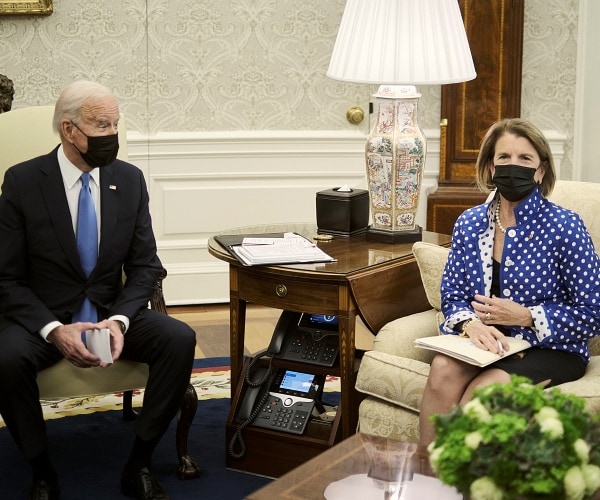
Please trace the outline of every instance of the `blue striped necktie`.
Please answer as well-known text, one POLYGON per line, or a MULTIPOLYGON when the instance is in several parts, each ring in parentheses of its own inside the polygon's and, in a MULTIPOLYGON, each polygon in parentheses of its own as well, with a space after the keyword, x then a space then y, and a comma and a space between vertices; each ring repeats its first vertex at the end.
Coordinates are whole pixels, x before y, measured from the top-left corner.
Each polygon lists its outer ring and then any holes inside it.
MULTIPOLYGON (((88 278, 97 263, 98 245, 98 236, 96 214, 89 184, 90 178, 90 173, 82 173, 81 178, 82 186, 79 194, 76 239, 82 267, 88 278)), ((98 317, 96 308, 86 296, 80 310, 76 311, 73 316, 73 322, 90 322, 95 323, 98 321, 98 317)))

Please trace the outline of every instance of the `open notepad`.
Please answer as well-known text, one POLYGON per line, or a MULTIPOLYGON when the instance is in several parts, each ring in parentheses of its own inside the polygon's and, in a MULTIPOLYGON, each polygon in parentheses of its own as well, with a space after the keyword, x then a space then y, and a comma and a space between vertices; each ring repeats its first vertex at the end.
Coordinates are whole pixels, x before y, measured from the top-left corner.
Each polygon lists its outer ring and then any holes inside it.
POLYGON ((451 334, 446 335, 438 335, 416 339, 415 343, 417 347, 433 350, 456 358, 473 365, 484 367, 494 363, 503 357, 509 356, 528 349, 531 345, 526 340, 509 337, 504 337, 510 347, 503 356, 481 349, 474 345, 470 339, 451 334))
POLYGON ((275 234, 253 235, 225 235, 215 236, 216 240, 244 265, 264 265, 321 262, 331 262, 335 259, 323 251, 315 244, 306 238, 295 233, 279 233, 275 234))

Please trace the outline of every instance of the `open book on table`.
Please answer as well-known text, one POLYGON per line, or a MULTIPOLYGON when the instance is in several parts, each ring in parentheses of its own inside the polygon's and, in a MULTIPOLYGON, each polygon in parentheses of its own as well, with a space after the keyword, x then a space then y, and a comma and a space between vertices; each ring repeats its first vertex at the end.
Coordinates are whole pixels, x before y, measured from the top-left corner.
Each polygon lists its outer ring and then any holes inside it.
POLYGON ((470 339, 451 334, 419 338, 415 340, 416 346, 445 354, 476 366, 484 367, 494 363, 503 357, 506 357, 528 349, 531 345, 526 340, 509 337, 504 337, 510 347, 503 356, 492 352, 481 349, 474 345, 470 339))
POLYGON ((336 260, 319 248, 315 243, 296 233, 268 233, 270 234, 247 235, 221 235, 215 236, 215 240, 219 242, 227 251, 245 265, 263 265, 286 264, 320 262, 331 262, 336 260))

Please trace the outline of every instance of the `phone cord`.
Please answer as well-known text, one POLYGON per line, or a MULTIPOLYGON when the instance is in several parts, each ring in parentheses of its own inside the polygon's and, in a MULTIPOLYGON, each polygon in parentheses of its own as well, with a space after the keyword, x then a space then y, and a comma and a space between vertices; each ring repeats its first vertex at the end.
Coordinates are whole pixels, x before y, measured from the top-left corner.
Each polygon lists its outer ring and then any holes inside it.
POLYGON ((238 425, 230 442, 228 449, 230 456, 237 459, 244 457, 246 452, 246 448, 242 433, 243 429, 253 422, 258 415, 269 398, 269 392, 266 391, 248 418, 238 425), (239 449, 238 453, 235 451, 236 443, 239 449))
MULTIPOLYGON (((246 446, 242 434, 243 429, 253 422, 262 410, 270 395, 268 390, 266 390, 259 401, 255 406, 249 416, 237 426, 228 446, 228 452, 232 458, 238 459, 244 457, 246 452, 246 446), (235 450, 237 444, 239 451, 235 450)), ((245 375, 245 381, 248 386, 253 387, 257 387, 261 386, 268 381, 272 370, 272 357, 271 357, 268 368, 264 376, 260 380, 256 381, 250 379, 250 373, 251 369, 258 360, 267 354, 267 350, 259 352, 249 363, 245 375)))

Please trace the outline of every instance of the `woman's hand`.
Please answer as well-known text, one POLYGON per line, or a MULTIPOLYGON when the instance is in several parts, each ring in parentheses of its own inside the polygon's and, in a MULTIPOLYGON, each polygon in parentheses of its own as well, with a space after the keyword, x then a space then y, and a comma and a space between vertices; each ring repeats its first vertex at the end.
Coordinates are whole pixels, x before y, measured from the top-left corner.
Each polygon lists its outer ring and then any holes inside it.
POLYGON ((481 321, 472 321, 463 332, 463 334, 467 335, 474 345, 479 348, 502 355, 511 348, 510 347, 504 334, 495 327, 483 324, 481 321))
POLYGON ((533 322, 529 309, 509 299, 503 299, 492 296, 491 298, 480 295, 475 295, 475 300, 471 302, 475 312, 483 324, 488 325, 506 325, 526 327, 533 327, 533 322))

